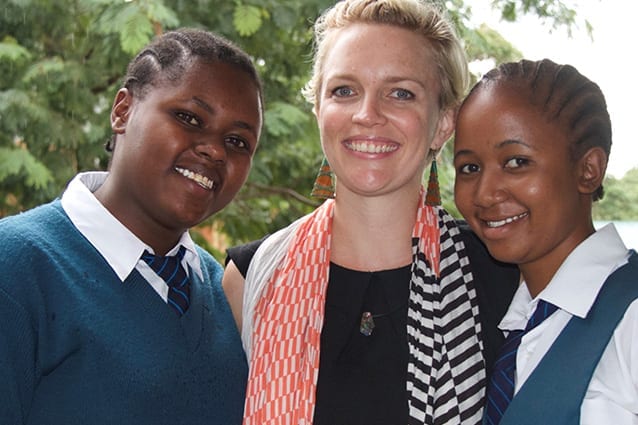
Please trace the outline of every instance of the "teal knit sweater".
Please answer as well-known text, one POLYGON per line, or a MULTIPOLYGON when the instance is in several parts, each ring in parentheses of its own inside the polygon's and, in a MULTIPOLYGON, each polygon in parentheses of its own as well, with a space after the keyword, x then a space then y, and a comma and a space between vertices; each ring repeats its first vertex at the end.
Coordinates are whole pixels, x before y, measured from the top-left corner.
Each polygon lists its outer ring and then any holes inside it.
POLYGON ((22 214, 0 220, 0 424, 95 425, 146 424, 161 425, 213 424, 228 425, 241 423, 247 374, 247 367, 239 336, 220 284, 222 268, 208 253, 198 248, 202 264, 203 282, 192 272, 191 307, 181 319, 165 303, 136 270, 122 283, 94 247, 77 231, 57 200, 22 214))

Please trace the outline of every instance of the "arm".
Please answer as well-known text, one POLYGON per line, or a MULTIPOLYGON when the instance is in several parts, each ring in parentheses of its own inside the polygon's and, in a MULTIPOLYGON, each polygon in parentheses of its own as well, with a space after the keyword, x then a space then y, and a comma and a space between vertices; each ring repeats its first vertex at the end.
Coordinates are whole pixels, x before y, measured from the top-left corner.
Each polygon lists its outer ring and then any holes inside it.
POLYGON ((36 378, 36 363, 35 359, 36 343, 36 335, 30 323, 29 317, 25 310, 0 287, 0 416, 2 423, 13 424, 23 424, 28 416, 29 406, 34 394, 36 378))
POLYGON ((262 238, 245 244, 229 248, 227 252, 226 262, 222 283, 225 294, 227 298, 240 333, 242 332, 242 312, 245 278, 252 259, 256 251, 268 235, 262 238))
POLYGON ((240 332, 242 329, 242 312, 243 294, 245 279, 235 264, 232 259, 228 259, 222 280, 222 286, 230 306, 235 321, 240 332))

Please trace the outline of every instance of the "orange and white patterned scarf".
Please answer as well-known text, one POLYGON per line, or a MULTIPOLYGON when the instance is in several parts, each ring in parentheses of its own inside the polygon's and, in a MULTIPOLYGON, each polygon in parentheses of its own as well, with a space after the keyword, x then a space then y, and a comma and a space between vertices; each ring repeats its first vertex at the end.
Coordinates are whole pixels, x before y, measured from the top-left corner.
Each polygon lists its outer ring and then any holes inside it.
MULTIPOLYGON (((328 200, 312 213, 266 239, 254 256, 247 274, 244 296, 242 337, 250 365, 243 425, 311 425, 313 420, 316 387, 319 370, 320 344, 330 260, 330 245, 334 200, 328 200)), ((407 388, 411 424, 438 423, 459 424, 480 423, 485 377, 479 332, 478 309, 464 248, 453 219, 441 208, 424 205, 422 189, 413 236, 413 261, 408 312, 408 342, 410 355, 407 388), (441 251, 446 257, 441 259, 441 251)))

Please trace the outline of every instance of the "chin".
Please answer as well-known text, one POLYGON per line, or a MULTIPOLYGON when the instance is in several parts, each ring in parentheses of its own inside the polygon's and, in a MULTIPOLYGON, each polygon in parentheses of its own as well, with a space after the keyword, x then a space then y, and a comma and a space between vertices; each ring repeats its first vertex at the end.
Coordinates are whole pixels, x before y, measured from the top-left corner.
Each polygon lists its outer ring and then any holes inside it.
POLYGON ((492 257, 499 261, 511 264, 520 264, 522 256, 516 252, 516 247, 512 247, 507 245, 491 243, 485 243, 488 251, 492 257))

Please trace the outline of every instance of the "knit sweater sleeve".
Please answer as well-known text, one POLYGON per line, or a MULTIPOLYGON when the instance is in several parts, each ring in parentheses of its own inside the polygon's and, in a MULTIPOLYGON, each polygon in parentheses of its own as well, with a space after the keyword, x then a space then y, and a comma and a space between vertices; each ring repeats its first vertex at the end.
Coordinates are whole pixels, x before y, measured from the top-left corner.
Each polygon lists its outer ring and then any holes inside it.
POLYGON ((24 238, 26 229, 22 227, 23 220, 10 218, 0 221, 0 238, 3 242, 0 246, 0 304, 0 401, 0 422, 10 424, 22 424, 26 422, 32 399, 39 375, 36 352, 38 339, 36 322, 38 313, 38 291, 32 291, 27 288, 31 281, 35 266, 29 262, 29 252, 33 251, 31 241, 24 238))
MULTIPOLYGON (((35 364, 36 336, 27 311, 3 289, 0 287, 0 401, 0 416, 2 423, 11 424, 21 424, 25 423, 37 378, 35 364)), ((2 266, 2 271, 7 269, 2 266)))

